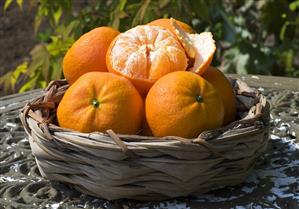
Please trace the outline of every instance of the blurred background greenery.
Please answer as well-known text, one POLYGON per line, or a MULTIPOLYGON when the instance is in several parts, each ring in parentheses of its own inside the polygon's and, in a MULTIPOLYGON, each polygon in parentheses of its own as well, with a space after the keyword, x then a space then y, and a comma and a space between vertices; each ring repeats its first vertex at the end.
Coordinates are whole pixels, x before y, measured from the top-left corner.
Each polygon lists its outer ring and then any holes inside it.
POLYGON ((67 50, 80 35, 98 26, 108 25, 118 29, 122 32, 134 26, 147 23, 155 19, 163 17, 172 17, 185 22, 192 26, 196 32, 211 31, 217 43, 217 50, 212 64, 227 73, 250 74, 261 74, 299 77, 299 0, 261 0, 257 1, 251 0, 140 0, 82 0, 78 6, 79 1, 71 0, 4 0, 2 5, 4 12, 10 7, 19 7, 19 12, 35 12, 34 24, 27 27, 34 27, 35 35, 39 43, 31 50, 29 59, 0 77, 0 86, 2 94, 21 92, 35 88, 45 87, 50 80, 62 78, 62 59, 67 50), (28 5, 25 11, 24 4, 28 5))

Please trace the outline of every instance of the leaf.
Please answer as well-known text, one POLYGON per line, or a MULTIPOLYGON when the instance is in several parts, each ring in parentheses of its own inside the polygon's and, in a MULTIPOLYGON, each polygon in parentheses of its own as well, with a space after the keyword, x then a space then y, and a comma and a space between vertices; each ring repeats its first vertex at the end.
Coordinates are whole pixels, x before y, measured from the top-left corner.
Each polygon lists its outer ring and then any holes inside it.
POLYGON ((28 0, 29 10, 30 12, 31 10, 31 9, 35 7, 38 2, 37 1, 39 0, 28 0))
POLYGON ((60 19, 62 15, 62 8, 60 7, 56 10, 58 11, 55 11, 53 15, 54 19, 54 23, 57 25, 58 24, 60 19))
POLYGON ((223 54, 222 69, 226 72, 231 73, 246 74, 248 73, 248 69, 247 68, 250 56, 248 53, 242 53, 238 47, 239 46, 234 46, 236 47, 230 48, 231 49, 225 51, 224 56, 223 54))
POLYGON ((238 9, 242 12, 245 12, 250 10, 251 9, 255 2, 254 0, 248 0, 244 2, 244 4, 238 9))
POLYGON ((289 9, 294 12, 294 11, 298 9, 296 8, 299 8, 299 0, 297 0, 289 4, 289 9))
POLYGON ((120 18, 116 15, 113 19, 112 24, 111 22, 111 27, 117 29, 119 28, 120 18))
POLYGON ((124 10, 127 3, 127 0, 120 0, 116 6, 116 7, 110 15, 110 19, 112 20, 110 25, 114 28, 119 29, 120 21, 121 17, 123 17, 124 10))
POLYGON ((28 66, 28 62, 25 62, 20 65, 18 66, 17 67, 14 71, 12 71, 10 78, 10 84, 13 91, 15 91, 16 87, 16 85, 21 75, 26 73, 28 66))
POLYGON ((250 57, 249 54, 239 54, 236 60, 236 70, 238 74, 247 74, 247 70, 246 66, 248 62, 250 57))
POLYGON ((17 3, 21 11, 23 9, 22 4, 23 6, 23 0, 16 0, 17 3))
POLYGON ((73 0, 60 0, 62 1, 58 1, 61 6, 61 8, 63 8, 65 10, 70 10, 72 7, 73 0))
POLYGON ((57 60, 54 61, 56 62, 52 62, 52 72, 51 79, 54 80, 61 79, 62 77, 62 63, 63 59, 62 57, 57 60))
POLYGON ((131 26, 135 26, 141 23, 142 23, 142 22, 144 18, 144 16, 149 5, 151 1, 152 0, 144 0, 141 2, 141 6, 140 8, 137 12, 132 22, 131 26))
POLYGON ((128 16, 126 12, 122 11, 120 11, 119 14, 119 18, 122 19, 127 17, 128 16))
POLYGON ((47 86, 47 82, 45 81, 40 81, 42 80, 39 81, 37 86, 41 88, 45 88, 47 86))
POLYGON ((6 11, 9 6, 10 6, 13 1, 14 0, 6 0, 4 4, 4 11, 6 11))
POLYGON ((119 11, 123 11, 127 2, 127 0, 121 0, 119 4, 119 11))
POLYGON ((168 6, 168 4, 172 1, 170 0, 159 0, 159 8, 162 9, 168 6))
POLYGON ((39 28, 43 18, 42 12, 39 8, 35 16, 34 23, 34 31, 36 34, 39 28))
POLYGON ((127 2, 127 0, 121 0, 117 6, 116 6, 115 10, 111 13, 111 17, 112 21, 111 26, 114 28, 119 29, 120 21, 122 14, 121 12, 123 12, 126 4, 127 2))
POLYGON ((48 72, 45 72, 49 65, 49 54, 46 48, 43 44, 38 44, 40 45, 35 46, 31 52, 30 52, 32 59, 32 60, 28 68, 28 74, 31 75, 35 73, 40 69, 38 68, 42 68, 44 73, 43 73, 45 80, 48 76, 48 72))
POLYGON ((224 21, 223 20, 224 36, 224 41, 229 41, 227 42, 234 43, 236 40, 236 33, 235 28, 231 21, 229 19, 227 15, 227 14, 220 10, 219 13, 221 17, 222 17, 224 21))
POLYGON ((69 37, 74 28, 76 28, 79 24, 80 23, 79 20, 74 20, 72 21, 67 25, 63 34, 63 39, 66 40, 67 38, 68 37, 69 37))
POLYGON ((9 72, 0 77, 0 86, 1 86, 3 90, 4 91, 0 93, 11 93, 10 90, 11 87, 10 82, 10 78, 12 73, 10 70, 9 72))
POLYGON ((189 0, 190 3, 193 11, 195 12, 197 16, 203 20, 210 22, 209 8, 208 7, 205 1, 203 0, 189 0))
POLYGON ((299 29, 298 25, 299 27, 299 15, 295 21, 286 21, 282 27, 279 36, 282 41, 286 38, 291 38, 289 34, 289 36, 287 35, 288 33, 287 34, 288 29, 293 28, 288 26, 292 26, 298 30, 299 29))
POLYGON ((285 34, 287 29, 290 24, 289 20, 288 22, 287 20, 282 27, 280 31, 280 32, 279 36, 281 40, 284 40, 285 38, 285 34))
POLYGON ((177 6, 176 5, 177 9, 177 10, 175 14, 173 15, 174 17, 181 16, 182 6, 183 8, 182 4, 183 5, 186 3, 181 1, 183 0, 177 0, 177 4, 176 2, 177 6))
POLYGON ((39 73, 36 73, 19 89, 19 93, 22 93, 28 90, 34 89, 37 83, 38 77, 39 77, 39 73))
POLYGON ((286 20, 285 16, 289 11, 287 5, 287 0, 278 0, 272 1, 274 0, 270 1, 265 1, 268 2, 264 4, 261 10, 261 22, 263 26, 264 26, 268 33, 273 33, 278 36, 282 27, 283 27, 284 23, 286 20))
POLYGON ((234 59, 235 61, 237 56, 240 52, 238 48, 231 48, 227 50, 226 50, 223 55, 223 60, 221 64, 221 68, 222 68, 224 72, 231 73, 236 73, 236 65, 234 61, 234 59))
POLYGON ((46 54, 43 61, 42 66, 42 71, 43 79, 48 82, 50 81, 49 75, 50 65, 50 58, 49 54, 46 54))
POLYGON ((34 48, 31 53, 32 59, 32 61, 29 67, 31 71, 32 72, 41 69, 41 74, 46 81, 50 80, 49 79, 50 58, 50 56, 46 47, 42 44, 34 48))

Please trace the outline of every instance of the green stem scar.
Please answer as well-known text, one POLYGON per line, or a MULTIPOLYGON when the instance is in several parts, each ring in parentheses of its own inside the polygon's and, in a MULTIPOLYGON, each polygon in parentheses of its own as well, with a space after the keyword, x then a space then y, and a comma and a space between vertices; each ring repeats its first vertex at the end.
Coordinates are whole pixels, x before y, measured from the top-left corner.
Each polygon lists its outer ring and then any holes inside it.
POLYGON ((203 97, 199 95, 196 96, 196 101, 200 103, 201 102, 203 101, 203 97))
POLYGON ((94 108, 98 108, 100 105, 100 101, 96 100, 98 99, 94 99, 91 101, 91 105, 92 104, 94 108))

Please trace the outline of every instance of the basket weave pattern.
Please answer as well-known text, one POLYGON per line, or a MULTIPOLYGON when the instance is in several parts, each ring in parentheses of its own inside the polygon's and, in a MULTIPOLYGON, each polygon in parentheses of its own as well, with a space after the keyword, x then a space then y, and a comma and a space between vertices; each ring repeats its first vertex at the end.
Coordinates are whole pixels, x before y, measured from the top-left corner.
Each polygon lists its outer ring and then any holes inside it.
POLYGON ((31 148, 42 176, 52 180, 67 182, 78 190, 88 194, 110 200, 124 198, 143 200, 160 200, 174 197, 190 195, 197 195, 223 186, 240 184, 245 179, 253 166, 255 161, 265 150, 267 146, 269 129, 269 105, 264 96, 257 91, 250 89, 243 81, 231 79, 236 95, 239 120, 219 129, 204 132, 194 139, 188 139, 171 136, 160 138, 135 135, 119 135, 110 130, 105 133, 95 133, 85 134, 62 128, 56 125, 56 108, 68 86, 65 80, 54 81, 47 88, 44 95, 27 104, 21 112, 21 120, 29 137, 31 148))

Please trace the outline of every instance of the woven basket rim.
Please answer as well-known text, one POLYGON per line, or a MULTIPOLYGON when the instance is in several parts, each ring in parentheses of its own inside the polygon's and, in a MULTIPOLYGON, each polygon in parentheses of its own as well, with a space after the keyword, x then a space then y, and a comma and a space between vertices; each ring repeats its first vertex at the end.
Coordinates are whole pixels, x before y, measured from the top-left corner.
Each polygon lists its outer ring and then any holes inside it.
MULTIPOLYGON (((43 108, 48 107, 55 107, 55 105, 51 103, 45 103, 38 101, 47 96, 47 93, 51 92, 51 88, 56 85, 65 90, 70 86, 65 79, 58 80, 51 81, 47 87, 44 91, 43 94, 33 99, 26 104, 21 110, 21 116, 22 122, 26 130, 30 133, 30 129, 27 123, 24 119, 31 118, 41 124, 46 124, 49 130, 72 133, 77 134, 81 134, 83 133, 70 129, 64 128, 54 124, 50 123, 39 115, 34 112, 33 109, 43 108)), ((258 90, 254 90, 254 92, 246 93, 248 92, 243 92, 245 96, 260 97, 259 101, 256 105, 257 109, 254 117, 248 119, 244 119, 236 120, 232 122, 225 126, 215 129, 203 131, 198 137, 193 138, 193 140, 199 138, 207 138, 203 136, 210 134, 212 132, 223 132, 228 129, 239 124, 249 124, 258 120, 261 119, 263 113, 268 112, 264 110, 268 108, 269 104, 264 96, 258 90)), ((176 140, 185 142, 190 141, 190 139, 176 136, 168 136, 160 137, 150 136, 146 136, 135 134, 121 134, 115 133, 115 135, 124 139, 129 138, 139 140, 168 140, 176 140)), ((110 128, 106 133, 97 131, 85 134, 100 134, 112 137, 111 136, 114 132, 110 128)), ((239 82, 239 85, 246 85, 248 89, 252 89, 239 79, 235 79, 229 78, 234 82, 239 82)))

